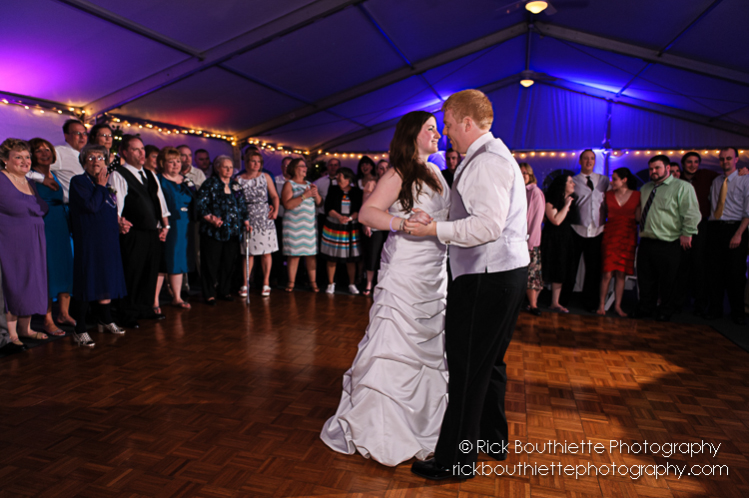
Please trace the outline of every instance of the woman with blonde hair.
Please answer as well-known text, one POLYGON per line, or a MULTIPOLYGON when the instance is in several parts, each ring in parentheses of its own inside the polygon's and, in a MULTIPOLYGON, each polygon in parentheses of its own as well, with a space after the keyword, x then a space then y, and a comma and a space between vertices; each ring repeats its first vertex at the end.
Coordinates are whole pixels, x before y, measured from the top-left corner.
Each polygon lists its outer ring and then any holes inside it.
POLYGON ((184 301, 181 297, 183 275, 188 272, 187 252, 188 238, 188 225, 195 194, 195 185, 188 179, 181 174, 181 163, 179 151, 173 147, 165 147, 158 153, 157 162, 158 175, 169 213, 169 227, 162 254, 162 267, 158 277, 155 295, 154 311, 160 314, 159 295, 164 281, 168 274, 169 285, 172 293, 172 306, 187 309, 191 308, 190 304, 184 301))
POLYGON ((318 191, 317 186, 306 180, 308 166, 303 158, 292 159, 286 168, 289 179, 282 188, 281 199, 286 212, 284 217, 282 230, 283 238, 283 254, 288 257, 288 281, 285 292, 293 292, 300 258, 304 256, 312 292, 319 292, 316 282, 316 262, 317 246, 316 223, 316 206, 322 204, 322 198, 318 191))

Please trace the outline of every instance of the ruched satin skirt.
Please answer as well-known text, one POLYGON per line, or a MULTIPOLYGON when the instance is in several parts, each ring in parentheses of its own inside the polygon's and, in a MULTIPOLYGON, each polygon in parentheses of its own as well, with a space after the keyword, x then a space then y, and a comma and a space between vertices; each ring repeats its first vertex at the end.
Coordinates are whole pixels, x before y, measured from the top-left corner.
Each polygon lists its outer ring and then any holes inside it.
POLYGON ((394 466, 412 458, 424 459, 434 452, 447 402, 447 385, 448 375, 444 351, 444 328, 447 284, 445 247, 434 238, 420 239, 399 232, 389 236, 384 248, 368 326, 351 368, 344 374, 342 396, 336 414, 327 421, 322 430, 321 439, 334 450, 346 454, 355 452, 389 466, 394 466))

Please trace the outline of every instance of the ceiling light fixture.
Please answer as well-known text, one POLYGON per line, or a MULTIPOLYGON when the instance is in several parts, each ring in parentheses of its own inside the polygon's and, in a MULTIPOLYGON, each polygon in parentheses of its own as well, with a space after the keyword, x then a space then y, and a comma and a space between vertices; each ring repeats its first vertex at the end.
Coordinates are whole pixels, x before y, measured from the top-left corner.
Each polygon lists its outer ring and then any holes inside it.
POLYGON ((521 76, 520 84, 525 88, 527 88, 533 85, 534 83, 533 75, 533 71, 531 71, 527 69, 527 70, 522 71, 520 76, 521 76))
POLYGON ((546 1, 538 0, 528 2, 525 6, 526 10, 527 10, 534 14, 538 14, 545 10, 548 6, 548 3, 546 1))

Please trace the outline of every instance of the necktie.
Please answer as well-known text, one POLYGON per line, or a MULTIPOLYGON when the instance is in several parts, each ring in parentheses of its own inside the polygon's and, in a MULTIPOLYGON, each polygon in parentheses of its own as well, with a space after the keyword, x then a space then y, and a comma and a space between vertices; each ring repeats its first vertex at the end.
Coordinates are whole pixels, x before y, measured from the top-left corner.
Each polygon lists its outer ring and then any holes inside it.
POLYGON ((589 175, 585 178, 587 179, 587 183, 586 183, 589 189, 593 191, 594 190, 594 186, 592 181, 589 175))
POLYGON ((656 191, 661 184, 655 186, 650 194, 648 198, 645 206, 642 213, 641 220, 641 228, 645 227, 646 219, 651 206, 655 196, 656 191))
POLYGON ((146 176, 143 170, 140 170, 140 175, 144 186, 148 186, 148 181, 146 176))
POLYGON ((727 195, 728 183, 728 177, 725 177, 723 182, 719 193, 719 197, 716 209, 714 212, 714 218, 719 221, 723 213, 724 208, 727 195))

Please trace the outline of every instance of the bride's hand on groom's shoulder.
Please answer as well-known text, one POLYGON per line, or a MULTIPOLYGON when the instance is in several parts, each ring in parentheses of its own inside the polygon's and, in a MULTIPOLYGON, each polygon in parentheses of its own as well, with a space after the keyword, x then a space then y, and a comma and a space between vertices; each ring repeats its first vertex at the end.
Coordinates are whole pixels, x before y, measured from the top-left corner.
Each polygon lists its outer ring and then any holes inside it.
POLYGON ((433 221, 433 218, 425 212, 418 208, 414 208, 412 211, 413 214, 407 219, 411 222, 418 223, 423 225, 427 225, 433 221))

